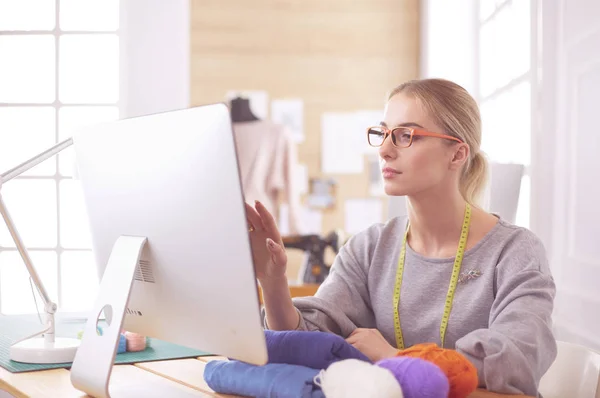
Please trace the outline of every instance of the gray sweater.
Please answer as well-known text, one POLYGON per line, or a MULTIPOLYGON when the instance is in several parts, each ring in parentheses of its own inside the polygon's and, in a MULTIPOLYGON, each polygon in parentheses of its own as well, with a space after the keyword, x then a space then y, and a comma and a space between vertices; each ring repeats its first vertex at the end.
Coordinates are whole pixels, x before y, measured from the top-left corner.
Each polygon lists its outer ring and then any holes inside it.
MULTIPOLYGON (((540 379, 555 359, 557 350, 551 327, 551 319, 555 289, 544 249, 539 239, 529 231, 501 220, 477 245, 465 252, 460 275, 473 271, 481 276, 461 279, 457 286, 445 338, 445 348, 455 349, 467 357, 477 368, 480 386, 495 392, 537 396, 537 389, 540 379)), ((328 331, 346 337, 356 328, 377 328, 392 346, 396 347, 393 317, 393 293, 398 259, 407 222, 406 217, 398 217, 385 224, 377 224, 351 238, 341 249, 331 269, 331 273, 313 297, 294 298, 294 304, 301 316, 299 330, 315 330, 328 331)), ((400 300, 399 311, 405 347, 427 342, 440 343, 440 325, 454 259, 432 259, 420 255, 407 246, 406 258, 400 300)))

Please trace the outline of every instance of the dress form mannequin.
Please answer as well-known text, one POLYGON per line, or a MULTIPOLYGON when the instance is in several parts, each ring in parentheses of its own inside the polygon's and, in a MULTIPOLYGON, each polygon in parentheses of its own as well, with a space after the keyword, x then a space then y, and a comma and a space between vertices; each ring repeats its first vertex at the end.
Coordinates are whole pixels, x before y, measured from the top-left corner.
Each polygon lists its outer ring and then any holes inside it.
POLYGON ((260 119, 254 115, 250 107, 250 103, 249 99, 237 97, 232 99, 230 103, 230 107, 231 117, 233 122, 241 122, 256 121, 260 119))

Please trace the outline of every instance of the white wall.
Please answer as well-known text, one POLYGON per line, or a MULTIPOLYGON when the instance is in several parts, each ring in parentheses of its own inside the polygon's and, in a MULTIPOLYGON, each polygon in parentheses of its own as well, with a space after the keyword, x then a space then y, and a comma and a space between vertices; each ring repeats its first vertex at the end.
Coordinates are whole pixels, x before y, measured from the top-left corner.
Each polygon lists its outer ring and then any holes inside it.
POLYGON ((600 2, 585 0, 543 0, 542 5, 542 45, 540 98, 541 106, 539 115, 540 127, 537 135, 539 175, 543 180, 537 195, 537 218, 542 229, 549 231, 543 235, 550 257, 553 273, 557 283, 556 309, 554 318, 557 338, 585 345, 600 352, 600 289, 600 213, 597 206, 600 201, 600 137, 600 129, 597 122, 598 105, 600 94, 600 2))
POLYGON ((190 7, 189 0, 122 0, 121 5, 121 46, 120 109, 122 118, 138 116, 189 107, 190 76, 189 69, 190 39, 190 7))

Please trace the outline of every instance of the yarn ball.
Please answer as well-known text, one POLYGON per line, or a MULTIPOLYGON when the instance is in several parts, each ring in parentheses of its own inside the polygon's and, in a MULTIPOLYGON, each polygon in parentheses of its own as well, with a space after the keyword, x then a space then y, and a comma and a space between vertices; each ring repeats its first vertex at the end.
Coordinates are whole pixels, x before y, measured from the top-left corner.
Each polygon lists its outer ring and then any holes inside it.
POLYGON ((394 375, 401 387, 405 398, 447 398, 449 393, 450 388, 448 379, 442 370, 436 365, 428 361, 422 359, 409 357, 395 357, 382 360, 376 362, 376 366, 387 369, 394 375))
POLYGON ((119 339, 118 343, 117 354, 123 353, 126 352, 126 340, 125 335, 121 333, 120 335, 119 333, 119 339))
POLYGON ((146 347, 146 337, 140 334, 129 332, 125 332, 126 346, 126 351, 130 352, 134 352, 143 351, 146 347))
POLYGON ((315 378, 315 383, 320 386, 323 392, 327 398, 380 398, 384 397, 391 398, 404 398, 402 389, 396 380, 393 374, 388 370, 358 359, 347 359, 331 364, 326 370, 322 370, 315 378))
POLYGON ((357 359, 372 363, 364 354, 350 344, 342 336, 327 332, 301 331, 278 331, 264 330, 265 334, 269 363, 280 363, 300 365, 319 370, 327 369, 332 363, 347 359, 357 359))
POLYGON ((438 366, 444 373, 449 380, 450 388, 448 398, 465 398, 476 390, 478 383, 477 369, 467 358, 455 350, 441 348, 432 343, 425 343, 416 345, 404 350, 398 352, 398 356, 405 356, 423 359, 431 362, 438 366))

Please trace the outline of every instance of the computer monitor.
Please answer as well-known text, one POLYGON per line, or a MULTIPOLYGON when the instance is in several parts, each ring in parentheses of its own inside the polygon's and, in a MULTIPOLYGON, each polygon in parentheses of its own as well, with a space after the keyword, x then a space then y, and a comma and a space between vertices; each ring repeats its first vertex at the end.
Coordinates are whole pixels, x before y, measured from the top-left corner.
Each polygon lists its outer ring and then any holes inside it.
POLYGON ((235 144, 228 108, 223 104, 215 104, 95 125, 79 131, 73 138, 78 173, 89 218, 95 260, 102 280, 96 307, 90 316, 71 374, 75 385, 97 370, 90 369, 90 355, 98 364, 102 338, 88 332, 103 307, 113 325, 120 322, 118 306, 125 300, 123 328, 128 331, 255 364, 264 364, 267 360, 266 344, 261 321, 259 297, 253 263, 235 144), (128 288, 133 271, 129 258, 138 256, 134 245, 147 238, 135 267, 134 281, 129 293, 128 288))

